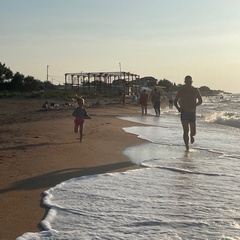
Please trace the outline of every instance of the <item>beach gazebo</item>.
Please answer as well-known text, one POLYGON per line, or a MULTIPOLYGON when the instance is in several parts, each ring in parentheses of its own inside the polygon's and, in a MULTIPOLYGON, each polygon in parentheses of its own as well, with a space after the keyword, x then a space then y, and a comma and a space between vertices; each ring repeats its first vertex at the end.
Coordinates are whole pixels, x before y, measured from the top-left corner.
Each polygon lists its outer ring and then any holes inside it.
POLYGON ((121 71, 119 72, 91 72, 69 73, 65 73, 65 87, 66 89, 69 85, 72 89, 76 88, 80 90, 81 88, 84 92, 87 88, 91 92, 93 87, 94 92, 98 91, 101 92, 106 91, 106 85, 107 86, 111 86, 115 85, 114 88, 118 88, 124 91, 128 94, 133 91, 133 82, 141 77, 137 74, 132 73, 128 72, 121 71), (101 87, 101 83, 105 83, 102 85, 105 86, 105 87, 101 87), (91 83, 93 83, 93 84, 92 88, 90 87, 91 83), (88 85, 85 88, 84 85, 88 85), (97 86, 100 85, 100 87, 97 86))

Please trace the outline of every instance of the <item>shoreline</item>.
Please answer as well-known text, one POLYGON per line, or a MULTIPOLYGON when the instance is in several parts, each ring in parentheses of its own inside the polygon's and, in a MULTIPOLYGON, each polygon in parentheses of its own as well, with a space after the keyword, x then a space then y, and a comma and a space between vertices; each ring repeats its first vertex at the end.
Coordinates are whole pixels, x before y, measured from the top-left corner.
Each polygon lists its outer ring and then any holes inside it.
MULTIPOLYGON (((87 108, 88 113, 93 118, 85 121, 83 143, 79 143, 76 135, 73 131, 73 118, 71 115, 72 110, 63 111, 53 119, 48 118, 37 121, 33 121, 22 122, 4 125, 0 127, 1 134, 0 163, 2 168, 1 195, 1 204, 0 209, 2 217, 0 222, 1 226, 0 239, 14 239, 26 232, 38 232, 43 230, 40 223, 45 217, 49 209, 41 203, 44 196, 44 191, 68 179, 87 175, 98 174, 109 172, 124 171, 138 168, 139 166, 131 162, 122 153, 125 148, 146 142, 134 135, 125 133, 123 128, 132 126, 133 123, 119 119, 115 116, 134 115, 139 115, 139 106, 133 105, 127 105, 123 108, 120 104, 115 106, 103 106, 95 108, 87 108)), ((134 125, 142 125, 140 124, 134 123, 134 125)))

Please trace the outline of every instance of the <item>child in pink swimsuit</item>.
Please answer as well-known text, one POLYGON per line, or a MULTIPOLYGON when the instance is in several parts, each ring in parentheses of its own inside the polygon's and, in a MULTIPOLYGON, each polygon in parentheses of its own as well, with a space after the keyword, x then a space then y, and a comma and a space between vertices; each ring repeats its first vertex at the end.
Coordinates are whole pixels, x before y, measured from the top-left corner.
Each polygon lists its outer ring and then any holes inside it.
POLYGON ((91 118, 87 113, 85 108, 84 107, 84 99, 79 97, 78 96, 77 101, 79 106, 78 106, 71 115, 75 117, 74 124, 74 132, 77 133, 79 128, 80 138, 80 142, 84 141, 83 140, 83 129, 84 119, 86 118, 91 119, 91 118))

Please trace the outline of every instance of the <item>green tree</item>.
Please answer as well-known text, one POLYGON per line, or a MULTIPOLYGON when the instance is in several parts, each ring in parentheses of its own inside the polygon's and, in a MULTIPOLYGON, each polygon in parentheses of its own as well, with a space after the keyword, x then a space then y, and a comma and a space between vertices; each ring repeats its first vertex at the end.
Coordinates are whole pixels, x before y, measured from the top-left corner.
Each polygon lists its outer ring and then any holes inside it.
POLYGON ((15 73, 11 81, 11 89, 15 91, 23 91, 24 89, 24 75, 19 73, 18 71, 17 73, 15 73))
POLYGON ((36 91, 38 88, 40 82, 39 80, 35 80, 34 77, 30 76, 28 76, 24 78, 23 81, 23 90, 26 91, 36 91))
POLYGON ((49 81, 45 81, 44 84, 45 88, 49 90, 52 90, 56 89, 56 86, 54 85, 49 81))
POLYGON ((171 88, 172 91, 176 91, 177 89, 177 87, 175 83, 173 85, 169 80, 165 79, 160 80, 158 81, 157 85, 162 86, 166 88, 166 91, 169 91, 171 88))
POLYGON ((202 95, 213 95, 213 89, 212 91, 209 87, 205 86, 201 86, 199 89, 202 95))
POLYGON ((2 83, 6 80, 8 80, 12 79, 13 75, 13 73, 9 68, 8 69, 4 63, 3 65, 0 61, 0 83, 2 83))

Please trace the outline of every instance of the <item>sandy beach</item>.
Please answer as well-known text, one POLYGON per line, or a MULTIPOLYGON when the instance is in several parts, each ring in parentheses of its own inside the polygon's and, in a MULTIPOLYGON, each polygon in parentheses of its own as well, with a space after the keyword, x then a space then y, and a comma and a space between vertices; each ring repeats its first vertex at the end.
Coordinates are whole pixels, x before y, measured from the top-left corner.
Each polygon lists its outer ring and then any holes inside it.
MULTIPOLYGON (((41 99, 36 100, 18 99, 0 99, 0 106, 1 110, 0 119, 0 140, 1 144, 0 151, 1 179, 0 185, 1 201, 0 210, 1 214, 0 223, 1 227, 0 234, 0 239, 5 240, 14 239, 26 232, 36 232, 42 230, 40 223, 48 210, 42 204, 42 200, 44 191, 65 180, 80 176, 133 169, 138 167, 130 162, 121 152, 127 147, 143 143, 143 141, 135 136, 124 132, 122 128, 132 126, 132 122, 122 121, 115 116, 134 115, 139 115, 140 107, 133 103, 122 106, 118 104, 109 105, 105 104, 101 104, 96 107, 88 107, 87 112, 93 118, 89 120, 85 120, 83 144, 79 142, 78 135, 73 132, 73 118, 71 115, 74 108, 68 107, 62 109, 43 112, 36 111, 42 103, 41 99)), ((92 102, 86 99, 86 105, 92 102)))

